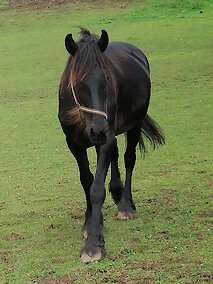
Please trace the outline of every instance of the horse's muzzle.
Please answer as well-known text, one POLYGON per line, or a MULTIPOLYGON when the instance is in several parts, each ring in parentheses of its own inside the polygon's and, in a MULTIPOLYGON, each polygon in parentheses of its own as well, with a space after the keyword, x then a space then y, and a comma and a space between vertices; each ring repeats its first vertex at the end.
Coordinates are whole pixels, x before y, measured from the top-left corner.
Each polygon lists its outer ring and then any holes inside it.
POLYGON ((89 136, 92 144, 96 146, 97 145, 102 145, 106 143, 107 142, 107 138, 108 134, 109 131, 107 126, 103 127, 97 127, 96 125, 92 125, 90 129, 90 131, 89 136))

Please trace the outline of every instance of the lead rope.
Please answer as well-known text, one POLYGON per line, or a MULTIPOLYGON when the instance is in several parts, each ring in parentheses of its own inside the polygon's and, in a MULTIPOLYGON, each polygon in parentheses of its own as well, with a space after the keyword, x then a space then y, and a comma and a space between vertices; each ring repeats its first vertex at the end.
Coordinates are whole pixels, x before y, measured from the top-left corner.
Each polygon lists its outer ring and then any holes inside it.
MULTIPOLYGON (((74 100, 76 105, 77 105, 79 111, 80 113, 80 110, 84 111, 84 112, 93 114, 102 116, 103 117, 107 120, 108 118, 108 116, 106 112, 100 110, 88 108, 88 107, 81 106, 77 99, 74 89, 72 82, 71 83, 71 88, 74 100)), ((107 110, 107 105, 106 108, 107 110)))

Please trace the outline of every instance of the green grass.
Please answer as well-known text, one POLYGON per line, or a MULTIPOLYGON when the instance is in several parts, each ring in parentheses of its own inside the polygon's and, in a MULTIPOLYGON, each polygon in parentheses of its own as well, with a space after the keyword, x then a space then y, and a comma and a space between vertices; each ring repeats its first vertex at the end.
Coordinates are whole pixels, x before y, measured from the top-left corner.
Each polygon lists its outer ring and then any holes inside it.
MULTIPOLYGON (((0 162, 0 283, 52 283, 193 283, 209 283, 212 279, 212 261, 213 253, 210 245, 212 224, 212 137, 212 46, 211 38, 213 9, 210 1, 145 1, 141 3, 137 1, 131 5, 125 2, 114 5, 112 1, 105 1, 103 6, 86 2, 40 10, 27 9, 15 11, 7 8, 7 1, 0 1, 0 8, 5 7, 0 12, 0 34, 1 40, 0 51, 0 131, 1 135, 0 144, 1 157, 0 162), (76 38, 79 25, 87 27, 98 34, 103 27, 108 31, 111 39, 131 42, 144 50, 150 60, 153 89, 149 113, 160 123, 166 135, 166 146, 142 159, 139 153, 133 181, 133 192, 137 209, 135 219, 127 222, 120 222, 113 219, 117 211, 108 193, 104 208, 107 256, 102 262, 83 266, 79 260, 79 253, 83 243, 81 231, 85 206, 84 196, 78 177, 78 171, 74 159, 69 153, 57 119, 57 91, 59 79, 67 58, 67 54, 64 48, 64 36, 69 32, 73 32, 76 38)), ((121 153, 120 163, 122 176, 124 175, 122 154, 125 147, 124 137, 120 136, 119 141, 121 153)), ((94 151, 90 150, 91 166, 95 169, 94 151)))

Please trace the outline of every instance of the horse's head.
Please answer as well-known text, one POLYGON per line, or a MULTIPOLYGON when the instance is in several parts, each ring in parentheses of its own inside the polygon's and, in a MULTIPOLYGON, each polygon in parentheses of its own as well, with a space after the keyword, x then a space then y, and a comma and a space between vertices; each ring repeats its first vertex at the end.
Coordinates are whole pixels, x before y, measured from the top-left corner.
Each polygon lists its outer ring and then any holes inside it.
POLYGON ((81 30, 82 37, 78 43, 74 41, 71 34, 67 35, 65 41, 66 50, 72 55, 70 73, 70 87, 74 105, 70 112, 70 118, 75 124, 75 120, 72 116, 72 112, 77 114, 77 121, 83 122, 85 131, 92 145, 98 145, 105 144, 107 141, 109 130, 108 115, 109 103, 108 103, 110 88, 109 77, 110 79, 109 68, 107 60, 103 53, 106 49, 108 44, 108 35, 106 31, 102 31, 100 39, 85 30, 81 30))
POLYGON ((96 67, 83 79, 74 86, 72 86, 72 94, 76 99, 75 103, 77 106, 77 110, 75 106, 75 111, 77 111, 80 118, 84 124, 86 133, 90 140, 93 145, 101 144, 105 144, 107 140, 107 136, 109 131, 109 127, 107 119, 108 118, 107 111, 107 85, 106 80, 103 73, 100 72, 100 68, 96 67))

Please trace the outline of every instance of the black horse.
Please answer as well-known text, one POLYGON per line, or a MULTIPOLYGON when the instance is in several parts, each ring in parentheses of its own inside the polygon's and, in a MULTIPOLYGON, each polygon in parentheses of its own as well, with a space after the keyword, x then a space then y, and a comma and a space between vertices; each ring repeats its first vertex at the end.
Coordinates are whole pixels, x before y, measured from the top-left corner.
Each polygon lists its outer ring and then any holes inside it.
POLYGON ((110 165, 111 167, 111 178, 109 186, 109 190, 118 208, 118 219, 131 219, 136 208, 133 201, 131 190, 131 180, 136 158, 136 147, 138 143, 141 150, 145 153, 144 137, 150 141, 154 148, 164 143, 164 137, 158 124, 147 114, 150 98, 150 72, 148 60, 141 50, 131 44, 118 42, 109 42, 107 31, 103 30, 100 38, 92 34, 87 30, 81 29, 81 38, 77 43, 72 39, 72 34, 68 34, 65 39, 65 46, 70 55, 60 81, 59 94, 59 118, 69 149, 76 159, 80 173, 80 180, 85 192, 87 205, 83 230, 85 241, 81 254, 81 261, 85 263, 100 260, 105 256, 105 244, 103 234, 103 223, 102 208, 105 198, 105 179, 110 165), (125 132, 127 142, 124 157, 126 172, 125 184, 122 183, 118 166, 118 150, 116 136, 125 132), (95 146, 97 154, 97 167, 94 177, 90 170, 87 154, 87 147, 95 146))

